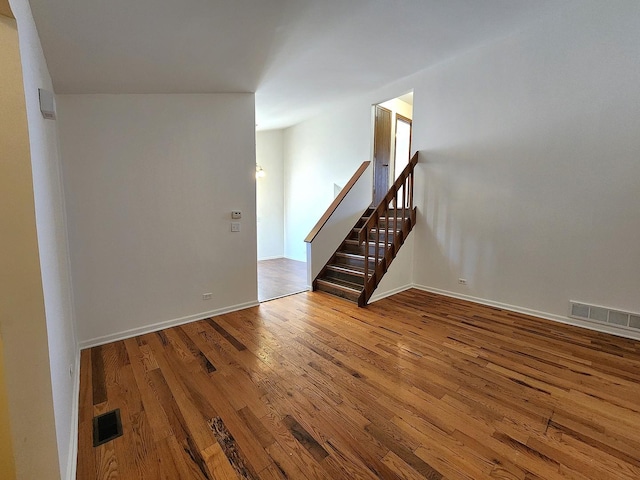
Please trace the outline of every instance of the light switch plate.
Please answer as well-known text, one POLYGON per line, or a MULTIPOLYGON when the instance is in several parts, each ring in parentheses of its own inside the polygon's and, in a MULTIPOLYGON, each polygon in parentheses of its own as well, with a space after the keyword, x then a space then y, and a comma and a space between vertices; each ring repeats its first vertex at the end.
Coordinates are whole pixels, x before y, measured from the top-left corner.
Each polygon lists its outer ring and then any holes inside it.
POLYGON ((231 225, 231 231, 234 232, 240 232, 240 223, 238 222, 232 222, 231 225))

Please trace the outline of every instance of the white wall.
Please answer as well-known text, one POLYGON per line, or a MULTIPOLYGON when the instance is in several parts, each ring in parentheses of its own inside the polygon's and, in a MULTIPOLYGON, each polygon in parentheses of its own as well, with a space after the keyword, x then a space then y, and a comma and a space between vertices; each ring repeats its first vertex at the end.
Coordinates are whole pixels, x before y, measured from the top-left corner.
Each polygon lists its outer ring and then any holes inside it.
POLYGON ((256 256, 255 143, 254 94, 204 94, 199 95, 63 95, 58 97, 59 127, 63 162, 75 307, 80 343, 86 345, 134 334, 177 321, 184 321, 257 303, 256 256), (241 233, 231 233, 231 210, 242 210, 241 233), (212 293, 212 300, 202 300, 203 293, 212 293))
POLYGON ((265 176, 256 180, 257 235, 257 252, 258 260, 262 260, 274 258, 280 258, 284 256, 284 187, 283 130, 256 131, 256 162, 264 168, 265 176))
POLYGON ((406 240, 395 258, 380 282, 374 293, 368 303, 372 303, 381 299, 402 291, 409 289, 413 286, 414 265, 413 264, 415 239, 415 235, 411 233, 406 240))
POLYGON ((24 0, 13 0, 12 5, 18 24, 31 154, 38 245, 45 306, 53 399, 60 470, 62 478, 67 478, 75 469, 74 445, 76 441, 77 403, 75 385, 77 381, 77 345, 73 314, 69 260, 61 177, 61 168, 58 147, 56 121, 44 120, 39 110, 38 87, 53 92, 52 84, 28 2, 24 0), (74 373, 70 376, 70 367, 74 373))
POLYGON ((306 259, 307 263, 307 288, 312 288, 313 281, 320 273, 322 269, 350 232, 365 210, 370 206, 373 186, 373 165, 371 161, 363 172, 339 203, 326 221, 310 241, 306 243, 307 249, 306 259))
POLYGON ((306 253, 305 238, 334 199, 334 183, 343 187, 363 161, 370 160, 371 106, 364 103, 352 108, 350 104, 338 110, 312 119, 285 130, 284 137, 285 179, 285 256, 297 260, 306 261, 306 253))
POLYGON ((591 2, 521 33, 465 54, 415 77, 414 114, 414 148, 422 152, 415 189, 420 190, 419 213, 415 243, 415 283, 426 286, 566 317, 569 299, 640 312, 640 241, 640 62, 640 3, 633 1, 591 2), (466 288, 457 284, 459 276, 469 280, 466 288))

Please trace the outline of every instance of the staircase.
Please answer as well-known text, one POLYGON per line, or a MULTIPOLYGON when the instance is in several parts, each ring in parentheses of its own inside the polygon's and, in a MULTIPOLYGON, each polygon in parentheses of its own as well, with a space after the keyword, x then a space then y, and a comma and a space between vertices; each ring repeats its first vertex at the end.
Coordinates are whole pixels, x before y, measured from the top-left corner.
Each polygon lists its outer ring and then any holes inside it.
POLYGON ((346 299, 356 303, 361 307, 365 306, 416 222, 416 210, 413 204, 413 172, 419 158, 417 152, 377 207, 367 209, 313 282, 313 290, 320 290, 346 299))

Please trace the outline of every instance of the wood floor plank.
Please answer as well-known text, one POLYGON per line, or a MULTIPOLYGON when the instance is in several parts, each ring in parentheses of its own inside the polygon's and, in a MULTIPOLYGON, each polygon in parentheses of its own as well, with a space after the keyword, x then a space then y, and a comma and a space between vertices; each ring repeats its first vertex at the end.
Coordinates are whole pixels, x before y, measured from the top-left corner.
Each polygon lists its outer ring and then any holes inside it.
POLYGON ((150 351, 143 352, 140 347, 134 339, 129 339, 124 341, 130 360, 131 367, 134 375, 136 387, 140 394, 142 404, 152 432, 154 440, 158 441, 167 437, 173 434, 170 423, 162 406, 155 393, 151 384, 151 380, 148 374, 148 362, 150 351))
POLYGON ((249 407, 245 407, 238 411, 239 416, 245 423, 263 448, 265 448, 272 444, 275 440, 272 434, 265 426, 249 407))
POLYGON ((93 445, 93 398, 92 375, 92 362, 93 350, 86 349, 81 352, 80 363, 79 415, 78 422, 78 438, 77 475, 78 478, 96 478, 97 470, 95 461, 96 457, 93 445))
POLYGON ((264 469, 260 472, 258 478, 261 480, 287 480, 285 474, 273 463, 264 469))
MULTIPOLYGON (((113 444, 104 444, 96 447, 95 452, 96 474, 95 478, 100 479, 122 478, 124 475, 119 470, 119 465, 116 456, 115 449, 113 444)), ((130 472, 129 474, 129 478, 135 478, 130 472)))
POLYGON ((536 480, 632 480, 640 477, 640 342, 582 329, 496 308, 410 289, 361 309, 334 297, 311 291, 268 302, 256 307, 81 351, 77 479, 82 480, 125 479, 332 479, 536 480), (96 448, 92 446, 92 416, 116 408, 121 409, 123 436, 96 448))
POLYGON ((287 453, 280 444, 280 442, 275 442, 266 448, 275 465, 284 478, 295 479, 299 479, 303 480, 309 478, 314 478, 307 475, 296 463, 293 458, 293 453, 287 453))
POLYGON ((322 461, 328 454, 324 449, 292 416, 286 415, 283 421, 294 437, 314 458, 318 462, 322 461))
POLYGON ((175 437, 171 436, 156 442, 156 448, 159 465, 158 468, 161 480, 189 479, 198 480, 208 480, 208 477, 195 462, 193 458, 188 453, 179 443, 175 437))
POLYGON ((155 442, 146 412, 144 411, 133 414, 131 420, 131 433, 130 437, 133 441, 129 443, 129 449, 128 454, 134 457, 137 474, 139 479, 143 479, 154 480, 160 477, 159 468, 159 463, 155 446, 155 442))
POLYGON ((219 334, 239 351, 246 349, 246 346, 239 341, 212 318, 206 320, 219 334))
POLYGON ((94 406, 106 402, 107 398, 105 379, 104 361, 102 354, 102 346, 91 348, 91 364, 92 372, 91 376, 92 380, 92 397, 94 406))
POLYGON ((159 336, 150 335, 148 340, 160 368, 151 372, 153 384, 162 403, 164 409, 172 424, 173 432, 180 436, 182 448, 188 453, 192 460, 198 467, 205 478, 212 479, 212 475, 200 453, 210 446, 216 441, 206 423, 206 416, 211 417, 212 412, 208 411, 205 415, 196 407, 196 403, 190 394, 187 388, 173 369, 172 363, 164 352, 164 348, 168 346, 168 354, 171 350, 168 343, 159 336))

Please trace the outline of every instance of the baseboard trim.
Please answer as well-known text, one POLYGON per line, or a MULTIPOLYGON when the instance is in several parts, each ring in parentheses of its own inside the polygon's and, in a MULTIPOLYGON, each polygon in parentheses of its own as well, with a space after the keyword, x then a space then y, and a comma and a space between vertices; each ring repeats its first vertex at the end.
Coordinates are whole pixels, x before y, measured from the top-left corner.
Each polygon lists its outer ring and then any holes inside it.
POLYGON ((257 261, 262 261, 269 260, 280 259, 287 258, 282 255, 278 255, 280 256, 272 256, 260 258, 259 257, 257 261))
POLYGON ((67 480, 76 480, 78 442, 79 418, 79 401, 80 379, 80 349, 77 349, 75 361, 73 381, 73 399, 71 416, 72 420, 69 443, 69 453, 67 463, 67 480))
POLYGON ((373 303, 375 302, 396 294, 405 291, 414 287, 414 284, 408 284, 384 292, 374 293, 370 298, 368 303, 373 303))
POLYGON ((602 333, 606 333, 625 338, 636 340, 640 340, 640 333, 633 332, 626 329, 622 329, 611 325, 603 324, 575 319, 569 317, 503 303, 472 296, 416 284, 413 284, 413 288, 428 292, 477 303, 537 317, 561 323, 584 328, 602 333))
POLYGON ((260 303, 263 303, 283 298, 290 296, 295 295, 309 291, 308 287, 305 289, 299 290, 289 293, 283 294, 278 296, 263 300, 260 301, 260 303))
POLYGON ((207 318, 257 306, 260 304, 256 301, 251 301, 206 312, 203 312, 179 318, 165 321, 112 334, 107 335, 79 342, 80 350, 109 343, 160 330, 189 323, 207 318))

